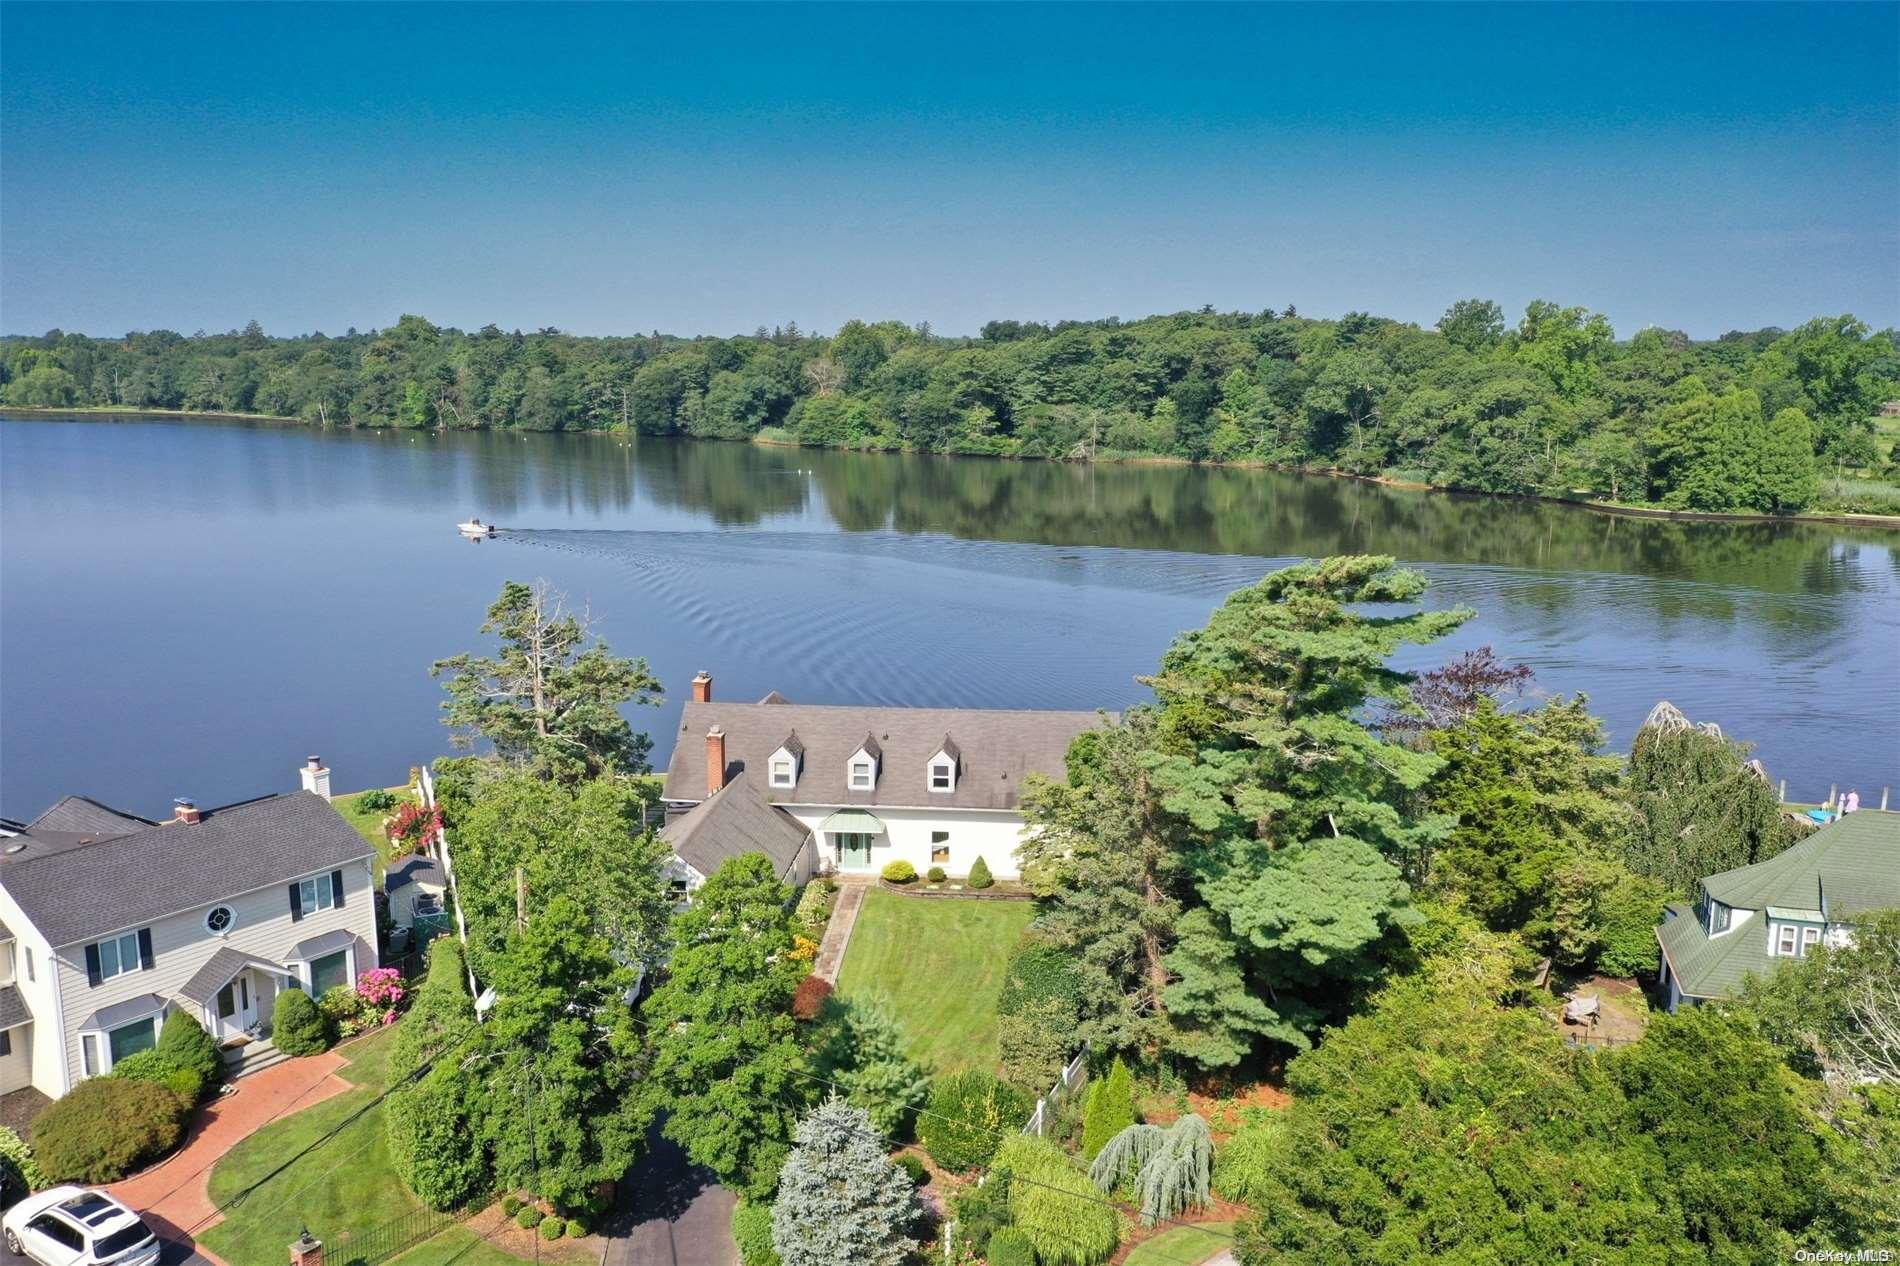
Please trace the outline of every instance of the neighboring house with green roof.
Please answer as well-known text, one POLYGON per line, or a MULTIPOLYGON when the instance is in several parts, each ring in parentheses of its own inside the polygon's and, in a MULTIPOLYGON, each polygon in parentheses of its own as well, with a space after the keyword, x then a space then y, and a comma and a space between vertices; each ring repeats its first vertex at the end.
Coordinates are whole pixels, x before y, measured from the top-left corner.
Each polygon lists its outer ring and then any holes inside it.
POLYGON ((1846 944, 1854 917, 1872 910, 1900 907, 1900 814, 1868 810, 1845 815, 1771 859, 1704 878, 1696 902, 1670 904, 1657 931, 1662 956, 1659 980, 1672 1012, 1683 1001, 1697 1002, 1731 996, 1749 975, 1766 976, 1787 959, 1803 957, 1816 943, 1846 944))

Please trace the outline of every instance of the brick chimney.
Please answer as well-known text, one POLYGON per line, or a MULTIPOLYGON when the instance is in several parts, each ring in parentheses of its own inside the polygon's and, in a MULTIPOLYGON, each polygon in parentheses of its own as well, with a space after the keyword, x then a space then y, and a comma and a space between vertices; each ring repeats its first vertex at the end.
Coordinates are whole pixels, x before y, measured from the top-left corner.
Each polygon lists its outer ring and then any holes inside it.
POLYGON ((173 820, 178 823, 187 824, 198 824, 201 820, 201 814, 191 799, 185 798, 178 798, 174 800, 175 815, 173 820))
POLYGON ((725 786, 725 775, 727 763, 725 733, 721 727, 713 726, 708 732, 706 738, 706 764, 708 797, 718 792, 725 786))
POLYGON ((302 789, 320 796, 327 801, 331 800, 330 783, 330 771, 323 765, 319 756, 314 754, 307 757, 307 763, 299 770, 302 789))
POLYGON ((289 1246, 290 1266, 323 1266, 323 1247, 321 1242, 310 1235, 307 1228, 302 1230, 300 1238, 289 1246))
POLYGON ((701 670, 692 680, 692 700, 697 703, 707 703, 712 701, 712 677, 707 671, 701 670))

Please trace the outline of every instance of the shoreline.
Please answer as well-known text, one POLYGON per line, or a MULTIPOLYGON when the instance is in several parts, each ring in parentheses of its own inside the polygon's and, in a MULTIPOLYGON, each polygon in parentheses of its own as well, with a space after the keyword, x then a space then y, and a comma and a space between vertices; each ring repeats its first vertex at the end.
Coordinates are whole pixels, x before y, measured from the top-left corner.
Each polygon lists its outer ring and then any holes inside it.
MULTIPOLYGON (((1685 511, 1616 502, 1527 493, 1486 492, 1323 467, 1290 466, 1256 460, 1200 463, 1165 455, 1100 456, 1071 463, 1054 458, 993 454, 933 453, 912 450, 815 445, 775 437, 755 436, 742 440, 714 439, 710 442, 748 443, 760 446, 849 453, 969 458, 1002 461, 1052 461, 1076 465, 1203 467, 1211 469, 1264 470, 1359 481, 1402 490, 1427 492, 1465 498, 1547 502, 1616 517, 1715 523, 1828 524, 1900 531, 1900 516, 1841 511, 1775 515, 1746 512, 1685 511)), ((41 418, 104 419, 116 418, 251 423, 333 430, 396 431, 396 427, 329 427, 300 418, 279 415, 98 406, 63 408, 36 406, 0 406, 0 412, 41 418)), ((532 432, 551 435, 625 437, 623 430, 587 430, 532 432)), ((701 441, 711 438, 681 435, 661 438, 701 441)), ((446 433, 447 428, 426 428, 432 434, 446 433)))

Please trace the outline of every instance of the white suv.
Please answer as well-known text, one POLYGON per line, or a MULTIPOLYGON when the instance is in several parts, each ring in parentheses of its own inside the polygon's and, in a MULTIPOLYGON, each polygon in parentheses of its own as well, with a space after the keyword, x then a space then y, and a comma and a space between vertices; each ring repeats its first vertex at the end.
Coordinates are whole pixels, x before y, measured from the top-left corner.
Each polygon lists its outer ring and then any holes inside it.
POLYGON ((104 1192, 69 1185, 55 1187, 26 1197, 7 1210, 0 1222, 0 1233, 8 1250, 42 1266, 151 1266, 159 1261, 161 1244, 143 1221, 123 1204, 104 1192))

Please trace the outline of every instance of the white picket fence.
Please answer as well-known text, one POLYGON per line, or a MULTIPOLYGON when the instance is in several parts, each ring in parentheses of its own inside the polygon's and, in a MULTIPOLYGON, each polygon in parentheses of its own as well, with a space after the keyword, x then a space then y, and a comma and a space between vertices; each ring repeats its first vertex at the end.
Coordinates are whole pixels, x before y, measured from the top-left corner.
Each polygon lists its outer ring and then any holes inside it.
POLYGON ((1086 1044, 1063 1070, 1057 1083, 1053 1085, 1047 1095, 1039 1098, 1023 1133, 1042 1137, 1046 1131, 1049 1107, 1074 1093, 1086 1077, 1085 1066, 1088 1049, 1086 1044))

